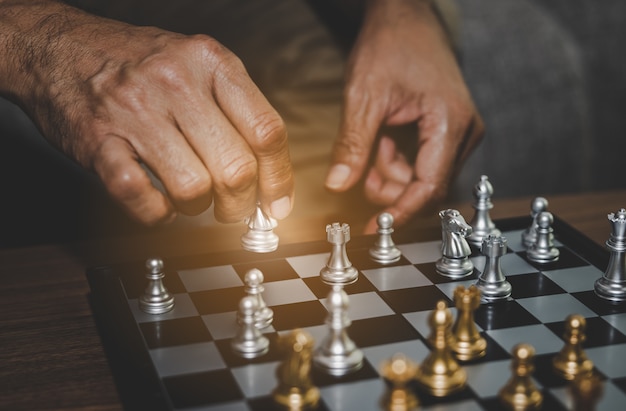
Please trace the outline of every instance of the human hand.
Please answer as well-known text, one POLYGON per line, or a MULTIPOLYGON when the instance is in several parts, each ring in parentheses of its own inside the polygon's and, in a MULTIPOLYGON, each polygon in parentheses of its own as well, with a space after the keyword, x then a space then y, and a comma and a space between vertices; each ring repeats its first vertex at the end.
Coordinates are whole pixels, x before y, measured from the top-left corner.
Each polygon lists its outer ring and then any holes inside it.
POLYGON ((19 46, 19 67, 0 66, 0 76, 6 74, 5 81, 0 80, 0 90, 24 107, 48 139, 82 166, 95 172, 111 195, 136 219, 147 224, 170 220, 179 212, 192 215, 203 211, 214 201, 216 219, 225 222, 239 221, 252 213, 258 198, 266 213, 281 220, 290 212, 293 200, 293 181, 285 127, 281 119, 248 76, 240 60, 216 41, 206 36, 185 36, 149 27, 138 27, 96 17, 54 2, 32 5, 23 6, 5 14, 2 21, 19 46), (163 183, 165 193, 153 186, 144 166, 163 183))
MULTIPOLYGON (((484 126, 466 87, 446 35, 428 1, 389 0, 369 2, 362 28, 352 53, 349 64, 341 124, 332 162, 325 186, 334 191, 344 191, 351 187, 364 175, 375 141, 379 142, 374 160, 365 177, 365 193, 369 200, 384 207, 384 211, 391 213, 398 224, 406 223, 411 217, 427 206, 444 198, 454 174, 482 137, 484 126), (383 125, 392 126, 406 124, 417 121, 417 155, 413 162, 405 156, 389 136, 376 139, 379 128, 383 125)), ((364 230, 369 233, 376 231, 376 217, 372 217, 364 230)))

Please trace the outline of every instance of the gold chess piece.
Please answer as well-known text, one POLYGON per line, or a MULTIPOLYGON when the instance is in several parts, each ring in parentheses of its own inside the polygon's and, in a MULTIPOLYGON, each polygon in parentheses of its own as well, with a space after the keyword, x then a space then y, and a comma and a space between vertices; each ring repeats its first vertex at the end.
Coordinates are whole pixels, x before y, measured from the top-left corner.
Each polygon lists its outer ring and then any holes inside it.
POLYGON ((382 376, 392 385, 382 398, 381 405, 384 410, 391 411, 412 411, 418 409, 419 401, 415 395, 408 386, 408 383, 415 378, 417 367, 409 358, 402 354, 395 354, 391 360, 387 361, 382 364, 382 376))
POLYGON ((428 340, 432 342, 432 350, 422 363, 418 368, 416 374, 416 380, 418 384, 432 395, 438 397, 446 396, 464 388, 467 380, 467 375, 464 369, 459 366, 450 349, 452 316, 445 302, 442 300, 437 302, 435 310, 431 314, 429 318, 429 324, 431 328, 431 335, 428 340))
POLYGON ((599 376, 591 370, 577 374, 570 384, 570 390, 574 399, 574 411, 595 411, 598 400, 602 397, 604 390, 603 383, 599 376))
POLYGON ((586 338, 585 332, 586 324, 586 319, 582 316, 577 314, 573 314, 568 316, 565 322, 565 331, 563 335, 566 341, 564 346, 558 354, 553 357, 552 365, 556 373, 567 380, 573 380, 578 374, 592 371, 594 366, 592 361, 586 355, 582 349, 582 344, 586 338))
POLYGON ((480 358, 486 354, 487 342, 479 333, 474 321, 474 312, 480 305, 481 296, 480 291, 475 285, 471 285, 467 290, 464 286, 458 286, 453 293, 453 298, 458 311, 457 318, 452 328, 452 334, 453 336, 451 348, 455 354, 457 359, 461 361, 468 361, 480 358))
POLYGON ((281 338, 279 343, 286 352, 286 358, 278 367, 276 373, 279 383, 273 394, 275 402, 291 411, 308 410, 315 409, 318 404, 320 396, 319 389, 313 385, 310 376, 312 358, 312 354, 314 342, 312 337, 307 333, 301 330, 296 329, 289 334, 281 338))
POLYGON ((513 374, 512 376, 499 392, 499 397, 503 405, 508 409, 516 411, 539 410, 543 401, 543 397, 541 393, 535 385, 531 377, 534 370, 533 362, 535 351, 531 345, 527 344, 519 344, 513 347, 512 352, 513 357, 511 367, 513 374))

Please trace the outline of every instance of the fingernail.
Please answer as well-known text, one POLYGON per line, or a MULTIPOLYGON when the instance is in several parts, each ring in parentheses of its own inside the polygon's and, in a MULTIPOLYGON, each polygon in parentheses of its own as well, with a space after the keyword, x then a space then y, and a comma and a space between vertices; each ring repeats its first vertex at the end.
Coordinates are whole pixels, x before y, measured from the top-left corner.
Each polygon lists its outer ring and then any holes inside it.
POLYGON ((272 217, 279 220, 284 218, 288 216, 291 211, 291 199, 287 196, 285 196, 271 203, 270 210, 272 217))
POLYGON ((344 164, 335 164, 330 170, 327 176, 326 181, 326 187, 333 189, 339 189, 343 187, 349 176, 351 171, 350 167, 344 164))

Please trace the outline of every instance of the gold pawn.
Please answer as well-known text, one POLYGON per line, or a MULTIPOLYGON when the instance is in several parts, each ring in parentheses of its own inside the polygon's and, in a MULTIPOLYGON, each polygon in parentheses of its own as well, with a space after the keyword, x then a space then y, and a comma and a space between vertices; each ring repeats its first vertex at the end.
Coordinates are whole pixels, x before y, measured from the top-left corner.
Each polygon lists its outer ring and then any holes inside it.
POLYGON ((592 371, 579 373, 573 380, 570 386, 570 390, 574 399, 574 411, 594 411, 596 408, 596 404, 603 394, 604 390, 603 383, 598 375, 592 371))
POLYGON ((569 381, 573 380, 578 374, 592 371, 594 366, 592 361, 586 355, 582 349, 582 344, 586 338, 585 331, 586 325, 586 321, 583 316, 576 314, 572 314, 567 317, 565 324, 565 330, 563 336, 566 341, 565 345, 557 355, 552 360, 553 367, 557 374, 569 381))
POLYGON ((509 380, 501 389, 498 394, 500 399, 504 406, 508 409, 516 411, 539 410, 543 401, 543 397, 541 393, 537 388, 531 378, 534 368, 533 362, 535 351, 531 345, 527 344, 519 344, 513 347, 512 352, 513 357, 511 367, 513 374, 509 380))
POLYGON ((310 376, 312 353, 314 342, 311 336, 302 330, 296 329, 286 336, 281 338, 279 343, 284 350, 287 351, 285 360, 278 367, 276 373, 279 383, 273 394, 275 402, 291 411, 309 410, 314 409, 318 404, 320 396, 319 389, 313 385, 310 376))
POLYGON ((429 317, 429 324, 432 331, 429 340, 433 342, 433 349, 418 368, 416 375, 416 380, 418 384, 432 395, 438 397, 443 397, 458 391, 464 388, 466 383, 467 377, 465 370, 461 368, 453 356, 450 348, 452 316, 444 300, 437 301, 436 308, 429 317))
POLYGON ((402 354, 395 354, 391 360, 387 361, 382 364, 382 375, 391 385, 382 398, 381 403, 383 409, 389 411, 413 411, 418 408, 419 402, 417 398, 407 385, 412 380, 415 378, 417 367, 412 361, 402 354))
POLYGON ((479 333, 474 321, 474 312, 480 305, 480 291, 475 285, 471 285, 467 290, 464 286, 459 286, 454 290, 453 298, 458 311, 457 318, 452 328, 453 339, 451 348, 459 361, 468 361, 480 358, 486 354, 487 342, 479 333))

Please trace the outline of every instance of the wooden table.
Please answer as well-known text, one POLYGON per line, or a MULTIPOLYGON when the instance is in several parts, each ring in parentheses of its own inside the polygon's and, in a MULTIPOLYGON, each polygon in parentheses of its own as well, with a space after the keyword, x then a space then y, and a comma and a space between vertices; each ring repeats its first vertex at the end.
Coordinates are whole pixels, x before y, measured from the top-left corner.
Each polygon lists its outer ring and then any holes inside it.
MULTIPOLYGON (((209 233, 202 231, 187 234, 180 240, 157 235, 152 238, 129 238, 70 245, 56 244, 25 248, 0 250, 0 410, 116 410, 121 409, 114 382, 105 357, 87 299, 88 287, 84 273, 86 266, 142 257, 147 251, 159 255, 181 255, 239 248, 239 232, 227 227, 219 227, 209 233)), ((552 212, 600 244, 604 244, 610 233, 606 215, 626 206, 626 190, 608 192, 553 196, 549 197, 552 212)), ((328 221, 313 218, 309 221, 285 221, 278 230, 282 242, 298 242, 324 238, 324 226, 328 221)), ((491 214, 494 219, 528 214, 531 198, 509 199, 493 199, 495 206, 491 214)), ((469 220, 474 212, 469 204, 445 204, 440 208, 455 207, 469 220)), ((417 220, 413 225, 431 227, 439 225, 438 217, 417 220)), ((353 233, 360 229, 358 222, 351 222, 353 233)))

